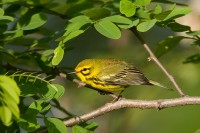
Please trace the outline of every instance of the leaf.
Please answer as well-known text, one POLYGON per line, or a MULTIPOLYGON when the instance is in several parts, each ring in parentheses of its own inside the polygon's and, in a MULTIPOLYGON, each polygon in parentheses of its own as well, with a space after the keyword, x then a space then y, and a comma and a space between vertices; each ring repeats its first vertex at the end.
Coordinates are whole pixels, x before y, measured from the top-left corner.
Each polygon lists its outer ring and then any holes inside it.
POLYGON ((196 40, 192 42, 192 45, 195 45, 200 46, 200 40, 196 40))
MULTIPOLYGON (((174 1, 166 0, 152 0, 152 2, 162 3, 167 4, 174 4, 174 1)), ((180 3, 176 1, 176 5, 184 6, 188 6, 188 5, 184 3, 180 3)))
POLYGON ((82 27, 86 26, 85 27, 83 30, 88 28, 89 27, 84 25, 88 24, 88 22, 84 21, 79 21, 81 22, 77 22, 69 23, 65 29, 67 31, 62 35, 65 36, 66 36, 70 34, 71 32, 76 31, 82 28, 82 27))
POLYGON ((155 14, 160 14, 162 11, 162 7, 160 5, 156 5, 156 7, 154 11, 152 12, 155 14))
POLYGON ((192 10, 192 9, 188 7, 183 7, 185 8, 179 8, 172 10, 172 11, 164 20, 164 21, 174 19, 185 15, 191 12, 192 10))
POLYGON ((196 30, 198 31, 194 31, 186 32, 186 34, 191 36, 200 35, 200 30, 196 30))
POLYGON ((47 18, 44 14, 38 13, 36 14, 34 14, 31 16, 28 24, 22 27, 23 30, 32 30, 37 28, 41 26, 46 23, 47 19, 47 18))
POLYGON ((37 116, 40 112, 40 114, 44 114, 48 112, 51 106, 50 103, 46 103, 45 101, 41 100, 36 100, 30 104, 26 112, 24 112, 26 113, 20 116, 22 117, 18 120, 18 124, 24 129, 29 132, 32 132, 41 127, 40 126, 40 125, 38 121, 37 120, 37 116))
POLYGON ((154 20, 149 20, 141 23, 137 26, 137 30, 141 32, 145 32, 149 30, 154 26, 157 21, 156 19, 152 19, 154 20))
POLYGON ((150 13, 145 10, 146 9, 140 8, 136 10, 135 16, 138 16, 136 17, 140 18, 149 19, 147 20, 151 19, 150 14, 150 13))
POLYGON ((65 89, 64 87, 58 84, 51 84, 56 87, 58 91, 57 92, 54 97, 55 99, 59 99, 64 93, 65 89))
POLYGON ((198 129, 194 132, 196 133, 200 133, 200 129, 198 129))
POLYGON ((48 132, 51 133, 67 133, 67 128, 64 124, 63 121, 60 120, 56 118, 47 118, 44 120, 46 127, 47 125, 48 132))
POLYGON ((94 131, 98 126, 99 125, 95 122, 93 122, 84 127, 86 129, 90 131, 94 131))
POLYGON ((145 6, 150 4, 151 0, 135 0, 134 3, 141 6, 145 6))
POLYGON ((48 56, 54 53, 54 49, 48 49, 44 51, 43 51, 42 55, 44 56, 48 56))
POLYGON ((110 21, 114 23, 123 24, 127 24, 128 25, 132 23, 132 20, 128 18, 118 15, 112 15, 114 16, 110 16, 103 19, 106 20, 110 21))
POLYGON ((174 9, 174 6, 171 7, 172 9, 161 13, 156 15, 155 18, 158 20, 165 21, 177 18, 185 15, 191 12, 192 11, 191 8, 187 7, 174 9))
POLYGON ((31 5, 35 5, 36 6, 48 3, 51 1, 47 0, 26 0, 26 4, 31 5))
POLYGON ((7 126, 11 124, 12 119, 12 115, 16 117, 18 120, 19 116, 19 107, 18 109, 19 100, 20 90, 15 81, 9 77, 4 75, 0 75, 0 107, 0 117, 2 122, 7 126), (5 112, 6 110, 6 114, 5 112))
POLYGON ((77 16, 69 20, 69 22, 78 23, 84 23, 82 22, 88 23, 92 23, 92 21, 89 17, 84 15, 79 15, 81 16, 77 16))
POLYGON ((0 16, 0 24, 4 24, 14 21, 14 18, 9 16, 0 16))
POLYGON ((54 51, 54 55, 52 61, 52 65, 58 65, 61 61, 63 59, 64 53, 64 49, 60 46, 58 46, 54 51))
POLYGON ((73 31, 66 36, 64 37, 62 41, 64 42, 62 43, 65 43, 70 40, 78 36, 83 33, 84 33, 84 30, 75 30, 77 31, 73 31))
POLYGON ((158 43, 158 47, 155 52, 155 54, 158 58, 159 57, 171 50, 176 46, 177 46, 179 42, 183 39, 185 38, 182 36, 170 36, 160 42, 158 43))
POLYGON ((90 132, 86 129, 80 126, 76 125, 72 127, 72 133, 88 133, 90 132))
POLYGON ((1 112, 0 118, 4 125, 8 126, 11 125, 12 121, 11 123, 12 119, 12 113, 8 107, 6 106, 0 106, 0 114, 1 112))
POLYGON ((175 32, 181 32, 190 30, 190 27, 188 26, 182 25, 178 23, 174 22, 170 23, 167 25, 169 28, 175 32))
POLYGON ((136 19, 135 21, 134 19, 130 25, 126 25, 118 24, 118 28, 119 27, 123 29, 128 29, 134 26, 137 26, 138 22, 139 24, 139 19, 136 19))
POLYGON ((89 9, 85 11, 84 10, 84 14, 90 18, 95 19, 93 20, 97 20, 108 16, 112 13, 107 9, 105 8, 92 8, 90 9, 89 9))
POLYGON ((33 115, 33 117, 37 115, 38 113, 42 113, 46 112, 50 109, 51 105, 48 103, 42 100, 36 100, 30 104, 25 114, 26 115, 30 115, 28 114, 33 115))
POLYGON ((125 0, 121 0, 120 3, 120 12, 125 15, 125 16, 130 17, 134 15, 136 11, 136 5, 131 2, 132 1, 125 0))
POLYGON ((38 129, 39 127, 40 129, 40 124, 38 123, 35 115, 30 114, 26 115, 28 114, 24 115, 21 115, 20 119, 17 121, 18 125, 22 128, 28 132, 32 132, 38 129))
POLYGON ((112 15, 114 16, 110 16, 103 19, 106 20, 107 20, 117 24, 118 26, 119 27, 125 29, 127 29, 137 25, 139 23, 139 19, 132 20, 129 18, 118 15, 112 15))
POLYGON ((200 54, 198 53, 199 54, 195 54, 193 55, 188 57, 183 63, 196 63, 194 64, 200 63, 200 54))
POLYGON ((101 34, 109 38, 114 39, 119 39, 121 36, 121 32, 117 26, 110 21, 102 19, 103 20, 101 20, 94 24, 95 29, 101 34))
POLYGON ((12 40, 19 37, 23 36, 23 30, 21 29, 14 31, 8 31, 4 32, 5 36, 6 34, 12 34, 10 36, 8 35, 8 37, 4 38, 6 39, 3 39, 7 41, 12 40))
POLYGON ((0 10, 0 17, 4 15, 4 11, 1 7, 0 10))

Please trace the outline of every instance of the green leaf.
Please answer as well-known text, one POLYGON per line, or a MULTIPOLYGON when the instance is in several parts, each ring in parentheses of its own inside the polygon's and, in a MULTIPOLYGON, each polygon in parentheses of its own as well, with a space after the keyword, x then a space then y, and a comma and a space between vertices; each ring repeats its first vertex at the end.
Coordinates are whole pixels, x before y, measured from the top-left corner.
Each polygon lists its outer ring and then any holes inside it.
MULTIPOLYGON (((70 34, 70 33, 78 30, 85 26, 85 25, 89 23, 85 21, 86 22, 82 21, 81 22, 77 22, 69 23, 65 29, 67 31, 62 35, 65 36, 66 36, 70 34)), ((83 29, 87 29, 87 25, 86 27, 83 29)))
POLYGON ((195 45, 200 46, 200 40, 196 40, 192 42, 192 45, 195 45))
MULTIPOLYGON (((174 4, 175 2, 174 1, 166 0, 152 0, 152 2, 154 2, 166 4, 174 4)), ((176 5, 184 6, 188 6, 187 3, 180 3, 176 1, 176 5)))
POLYGON ((63 59, 64 53, 64 49, 60 46, 58 46, 54 51, 54 55, 52 61, 52 65, 58 65, 61 61, 63 59))
POLYGON ((69 20, 69 22, 80 23, 92 23, 92 21, 89 17, 84 15, 79 15, 81 16, 77 16, 69 20))
POLYGON ((84 30, 75 30, 77 31, 73 31, 66 36, 65 35, 62 41, 64 43, 65 43, 70 40, 78 36, 83 33, 84 33, 84 30))
POLYGON ((84 127, 86 129, 90 131, 94 131, 98 126, 99 125, 95 122, 93 122, 84 127))
POLYGON ((12 40, 19 37, 23 36, 23 30, 21 29, 14 31, 8 31, 4 32, 5 35, 9 34, 7 35, 12 34, 4 39, 7 41, 12 40))
POLYGON ((7 4, 10 3, 8 4, 18 2, 20 0, 1 0, 1 4, 7 4))
POLYGON ((21 115, 21 117, 18 121, 18 124, 24 129, 29 132, 32 132, 39 128, 40 126, 39 122, 37 120, 37 116, 39 113, 42 114, 46 114, 49 110, 51 106, 50 104, 45 102, 46 101, 40 100, 36 100, 30 104, 25 114, 21 115))
POLYGON ((137 25, 139 23, 139 19, 132 20, 129 18, 124 17, 119 15, 112 15, 114 16, 110 16, 103 19, 106 20, 107 20, 117 24, 118 26, 119 27, 124 29, 128 29, 132 27, 137 25))
POLYGON ((83 13, 90 18, 95 19, 93 20, 97 20, 108 16, 112 13, 107 9, 103 8, 92 8, 87 10, 83 13))
POLYGON ((150 4, 151 0, 135 0, 134 3, 141 6, 145 6, 150 4))
POLYGON ((196 133, 200 133, 200 129, 199 129, 194 132, 196 133))
POLYGON ((137 26, 138 22, 139 24, 139 19, 135 19, 135 21, 134 19, 130 25, 117 24, 119 25, 117 26, 123 29, 128 29, 134 26, 137 26))
POLYGON ((95 29, 101 34, 109 38, 114 39, 119 39, 121 36, 121 32, 119 28, 114 24, 110 21, 102 19, 103 20, 101 20, 94 24, 95 29))
POLYGON ((155 14, 160 14, 162 11, 162 7, 160 5, 156 5, 156 7, 154 11, 152 12, 155 14))
POLYGON ((9 16, 0 16, 0 24, 4 24, 14 21, 14 18, 9 16))
POLYGON ((121 0, 120 3, 120 12, 125 15, 125 16, 130 17, 134 15, 136 11, 136 5, 131 2, 128 0, 121 0))
POLYGON ((106 20, 110 21, 114 23, 123 24, 127 24, 128 25, 132 23, 132 20, 128 18, 118 15, 112 15, 114 16, 110 16, 103 19, 106 20))
POLYGON ((1 7, 0 10, 0 17, 4 15, 4 11, 1 7))
POLYGON ((149 30, 154 26, 157 21, 158 20, 154 19, 152 20, 148 20, 139 24, 137 27, 137 30, 141 32, 145 32, 149 30))
POLYGON ((149 12, 142 8, 138 8, 140 9, 137 9, 135 16, 139 17, 138 18, 151 19, 150 14, 149 12))
POLYGON ((185 8, 179 8, 172 10, 172 11, 164 20, 164 21, 174 19, 185 15, 191 12, 192 10, 192 9, 188 7, 183 7, 185 8))
POLYGON ((42 55, 44 56, 48 56, 54 53, 54 49, 48 49, 44 51, 43 51, 42 55))
POLYGON ((196 31, 194 31, 186 32, 186 34, 191 36, 200 35, 200 30, 196 31))
POLYGON ((39 127, 40 129, 40 124, 38 123, 35 115, 31 114, 24 114, 26 115, 21 115, 20 119, 17 121, 18 125, 22 128, 28 132, 32 132, 38 129, 39 127))
POLYGON ((76 125, 72 127, 72 133, 88 133, 91 132, 86 129, 80 126, 76 125))
POLYGON ((182 25, 178 23, 174 22, 170 23, 167 25, 171 30, 173 30, 175 32, 182 32, 190 30, 190 27, 188 26, 182 25))
POLYGON ((0 111, 1 115, 0 113, 0 118, 4 125, 8 126, 12 124, 12 113, 8 107, 6 106, 0 106, 0 111))
POLYGON ((18 120, 19 116, 19 107, 18 109, 19 100, 20 90, 15 81, 9 77, 4 75, 0 75, 0 107, 0 118, 3 123, 8 126, 9 125, 11 124, 12 116, 12 115, 16 117, 18 120), (3 111, 7 111, 6 113, 3 111))
POLYGON ((2 16, 4 15, 4 11, 1 7, 0 9, 0 24, 4 24, 14 21, 14 18, 10 16, 2 16))
POLYGON ((200 63, 200 54, 198 53, 196 54, 195 54, 191 56, 190 56, 182 63, 196 63, 194 64, 200 63))
POLYGON ((191 8, 189 8, 187 7, 174 9, 174 5, 172 8, 171 6, 172 9, 161 13, 156 15, 155 18, 158 20, 165 21, 177 18, 185 15, 191 12, 192 11, 191 8))
POLYGON ((48 103, 42 100, 36 100, 30 104, 25 114, 28 115, 30 114, 34 116, 35 114, 35 117, 38 113, 42 113, 43 115, 43 113, 48 111, 50 109, 51 105, 48 103))
POLYGON ((59 99, 64 93, 65 89, 64 87, 58 84, 51 84, 56 87, 58 91, 57 92, 54 97, 55 99, 59 99))
POLYGON ((44 14, 38 13, 33 15, 32 15, 30 19, 28 24, 22 27, 23 30, 32 30, 37 28, 41 26, 46 23, 47 19, 47 18, 44 14))
POLYGON ((36 5, 34 6, 40 5, 41 7, 42 4, 46 4, 50 2, 50 0, 26 0, 26 4, 31 5, 36 5))
POLYGON ((67 133, 67 128, 64 124, 63 121, 60 120, 56 118, 46 118, 44 122, 45 122, 45 124, 47 127, 49 133, 67 133))
POLYGON ((160 42, 158 43, 158 47, 155 52, 155 54, 158 58, 159 57, 171 50, 176 46, 177 46, 179 42, 183 39, 185 38, 182 36, 170 36, 160 42))

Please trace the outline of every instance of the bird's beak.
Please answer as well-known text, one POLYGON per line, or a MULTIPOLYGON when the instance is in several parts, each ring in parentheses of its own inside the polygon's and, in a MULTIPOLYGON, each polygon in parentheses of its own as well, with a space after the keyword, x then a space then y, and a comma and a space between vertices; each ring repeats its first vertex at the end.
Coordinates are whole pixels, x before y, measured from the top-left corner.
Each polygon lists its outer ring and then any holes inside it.
POLYGON ((78 72, 73 71, 75 72, 70 72, 66 74, 76 74, 78 72))

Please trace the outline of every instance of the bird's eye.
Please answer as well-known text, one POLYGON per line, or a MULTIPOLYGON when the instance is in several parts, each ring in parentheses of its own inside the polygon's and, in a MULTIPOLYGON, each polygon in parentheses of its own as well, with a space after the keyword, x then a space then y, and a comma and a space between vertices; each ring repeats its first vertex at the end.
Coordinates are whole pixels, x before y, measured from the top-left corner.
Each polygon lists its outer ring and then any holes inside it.
POLYGON ((85 68, 81 71, 87 71, 89 69, 85 68))
POLYGON ((90 68, 83 68, 81 71, 82 74, 85 75, 89 75, 90 73, 90 68))

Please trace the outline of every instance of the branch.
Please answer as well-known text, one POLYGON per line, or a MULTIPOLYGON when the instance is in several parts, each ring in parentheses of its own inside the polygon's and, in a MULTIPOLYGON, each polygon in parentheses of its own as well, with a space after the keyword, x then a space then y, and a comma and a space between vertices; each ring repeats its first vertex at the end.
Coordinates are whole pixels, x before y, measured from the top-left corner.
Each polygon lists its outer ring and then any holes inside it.
POLYGON ((174 78, 169 73, 165 68, 159 61, 152 51, 149 47, 145 41, 135 28, 132 28, 131 30, 139 40, 142 44, 148 53, 149 53, 150 57, 147 59, 154 61, 156 65, 157 64, 159 68, 160 66, 160 68, 165 74, 169 79, 175 87, 180 96, 183 97, 185 96, 184 92, 182 90, 176 82, 174 78))
POLYGON ((101 107, 90 112, 85 114, 78 117, 75 117, 68 120, 64 121, 64 124, 67 126, 72 126, 86 121, 97 117, 105 114, 106 113, 111 112, 111 111, 123 108, 130 108, 149 109, 158 109, 158 110, 166 108, 179 106, 190 105, 195 105, 200 104, 200 97, 194 97, 187 96, 178 98, 171 99, 153 100, 149 101, 145 100, 133 100, 122 98, 115 102, 108 103, 101 107))

